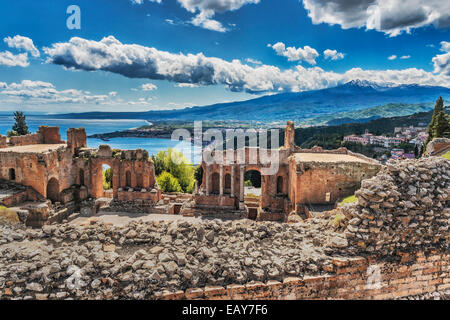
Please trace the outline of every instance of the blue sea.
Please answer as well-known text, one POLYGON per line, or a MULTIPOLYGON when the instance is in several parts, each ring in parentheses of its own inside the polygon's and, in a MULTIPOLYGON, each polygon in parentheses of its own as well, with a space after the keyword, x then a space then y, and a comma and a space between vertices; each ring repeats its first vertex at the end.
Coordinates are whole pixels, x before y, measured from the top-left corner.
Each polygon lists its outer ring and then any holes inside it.
MULTIPOLYGON (((62 140, 67 140, 67 129, 72 128, 77 128, 81 127, 85 128, 87 135, 125 130, 142 126, 148 124, 145 120, 119 120, 97 119, 88 120, 80 119, 55 119, 50 116, 39 116, 27 115, 26 120, 30 132, 36 132, 39 126, 43 125, 52 126, 59 126, 62 140)), ((194 157, 194 151, 191 144, 183 141, 173 141, 169 139, 147 138, 113 138, 108 141, 104 141, 100 139, 88 138, 87 141, 88 147, 97 147, 103 144, 109 144, 112 148, 133 150, 139 148, 147 150, 150 155, 154 155, 158 152, 170 148, 175 148, 183 153, 189 159, 194 163, 198 163, 198 156, 194 157)), ((0 114, 0 133, 5 136, 9 129, 10 131, 14 121, 12 114, 0 114)))

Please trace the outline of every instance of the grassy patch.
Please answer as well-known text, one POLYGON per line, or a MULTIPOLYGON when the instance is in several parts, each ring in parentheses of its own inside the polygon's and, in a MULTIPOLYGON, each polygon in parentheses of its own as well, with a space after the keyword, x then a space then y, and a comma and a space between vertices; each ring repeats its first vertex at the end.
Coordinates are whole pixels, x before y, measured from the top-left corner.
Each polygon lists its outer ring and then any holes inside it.
POLYGON ((0 219, 4 219, 10 222, 14 222, 18 224, 19 220, 17 213, 13 210, 7 208, 3 206, 0 206, 0 219))
POLYGON ((447 151, 446 153, 441 156, 445 158, 449 160, 450 160, 450 151, 447 151))
POLYGON ((345 216, 343 214, 339 213, 335 215, 332 221, 332 225, 336 228, 339 227, 339 226, 341 223, 345 218, 345 216))
POLYGON ((357 200, 356 196, 352 195, 351 196, 344 198, 340 203, 340 205, 351 203, 353 203, 357 202, 357 200))

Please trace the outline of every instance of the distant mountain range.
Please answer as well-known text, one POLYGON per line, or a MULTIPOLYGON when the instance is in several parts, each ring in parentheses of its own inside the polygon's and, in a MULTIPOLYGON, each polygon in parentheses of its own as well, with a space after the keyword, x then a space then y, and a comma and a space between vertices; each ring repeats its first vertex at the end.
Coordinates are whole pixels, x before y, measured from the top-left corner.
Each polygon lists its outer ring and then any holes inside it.
POLYGON ((335 113, 311 118, 301 121, 305 125, 338 125, 348 123, 363 123, 382 118, 386 118, 406 116, 421 112, 427 112, 433 109, 435 104, 433 101, 428 103, 413 104, 397 103, 390 103, 382 106, 378 106, 359 110, 335 113))
POLYGON ((186 121, 199 120, 223 120, 264 121, 269 122, 291 120, 302 123, 321 124, 332 121, 330 124, 338 124, 344 121, 367 121, 381 117, 405 115, 430 110, 440 95, 446 100, 450 100, 450 89, 445 87, 412 85, 388 85, 382 86, 369 81, 354 80, 336 87, 295 93, 285 93, 265 96, 251 100, 227 103, 223 103, 200 107, 193 107, 176 110, 137 112, 97 112, 64 114, 55 116, 62 118, 93 119, 99 118, 118 119, 144 119, 152 121, 163 120, 182 120, 186 121))

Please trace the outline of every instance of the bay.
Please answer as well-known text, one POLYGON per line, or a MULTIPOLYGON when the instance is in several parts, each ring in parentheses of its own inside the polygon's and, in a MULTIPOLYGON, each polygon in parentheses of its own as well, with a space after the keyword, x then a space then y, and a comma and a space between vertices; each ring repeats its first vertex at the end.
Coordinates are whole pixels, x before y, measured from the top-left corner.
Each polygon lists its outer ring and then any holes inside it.
MULTIPOLYGON (((148 124, 143 120, 127 120, 95 119, 55 119, 50 116, 41 116, 27 115, 26 120, 30 132, 36 132, 39 126, 43 125, 52 126, 59 126, 61 137, 65 141, 67 138, 67 129, 83 127, 88 135, 126 130, 148 124)), ((124 138, 113 138, 108 141, 104 141, 100 139, 88 138, 87 143, 88 147, 96 148, 100 145, 108 144, 112 148, 130 150, 141 148, 148 151, 149 155, 154 155, 160 151, 170 148, 174 148, 180 151, 193 163, 198 163, 198 156, 194 157, 193 149, 191 144, 183 141, 173 141, 169 139, 149 138, 137 138, 128 137, 124 138)), ((5 136, 15 122, 12 114, 0 114, 0 133, 5 136)))

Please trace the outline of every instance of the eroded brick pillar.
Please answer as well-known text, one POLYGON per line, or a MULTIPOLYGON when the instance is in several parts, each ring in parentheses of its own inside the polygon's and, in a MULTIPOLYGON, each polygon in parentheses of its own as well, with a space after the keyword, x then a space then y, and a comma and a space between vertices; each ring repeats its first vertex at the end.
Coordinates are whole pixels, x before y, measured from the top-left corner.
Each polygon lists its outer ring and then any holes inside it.
POLYGON ((223 173, 223 165, 220 165, 220 173, 219 182, 220 196, 223 196, 224 192, 223 173))
POLYGON ((233 164, 231 167, 231 194, 233 198, 235 196, 234 192, 235 186, 235 179, 234 181, 235 177, 234 173, 235 171, 235 167, 233 164))
POLYGON ((205 182, 206 188, 205 192, 207 196, 209 196, 209 192, 210 188, 209 183, 210 185, 210 169, 208 165, 205 166, 206 170, 206 180, 205 182))
POLYGON ((245 166, 241 165, 240 168, 240 201, 243 205, 244 199, 244 180, 245 170, 245 166))

